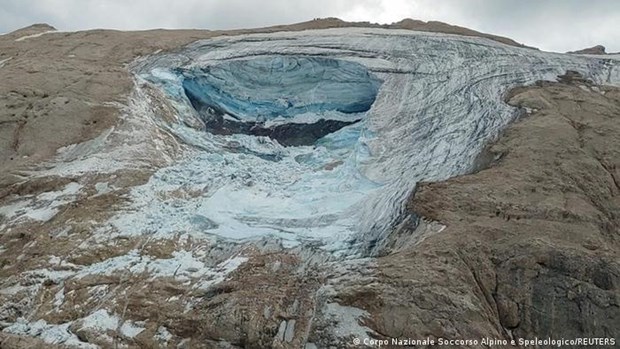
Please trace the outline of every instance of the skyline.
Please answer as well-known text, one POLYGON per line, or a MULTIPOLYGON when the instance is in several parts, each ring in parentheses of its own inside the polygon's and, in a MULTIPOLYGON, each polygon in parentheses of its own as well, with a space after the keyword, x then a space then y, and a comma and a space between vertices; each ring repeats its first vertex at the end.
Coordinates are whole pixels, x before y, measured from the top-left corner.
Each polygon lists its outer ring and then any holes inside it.
POLYGON ((620 52, 620 32, 615 24, 620 22, 620 5, 614 0, 581 1, 577 0, 518 1, 470 0, 466 1, 452 0, 435 1, 429 0, 303 0, 292 2, 281 0, 250 1, 244 0, 215 0, 207 2, 200 0, 175 1, 171 8, 169 0, 137 0, 130 2, 114 0, 0 0, 0 33, 6 33, 36 23, 47 23, 62 31, 97 29, 142 30, 159 28, 174 29, 208 29, 212 30, 250 28, 301 22, 320 17, 336 17, 349 21, 368 21, 374 23, 392 23, 407 18, 429 21, 436 20, 492 34, 508 37, 521 43, 548 51, 565 52, 601 44, 610 52, 620 52))

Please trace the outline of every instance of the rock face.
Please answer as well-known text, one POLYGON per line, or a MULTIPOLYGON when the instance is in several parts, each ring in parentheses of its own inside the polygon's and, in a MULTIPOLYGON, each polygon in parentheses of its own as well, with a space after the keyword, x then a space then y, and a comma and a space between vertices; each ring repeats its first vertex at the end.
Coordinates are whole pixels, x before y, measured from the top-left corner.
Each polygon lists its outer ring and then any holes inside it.
POLYGON ((52 28, 46 25, 37 25, 0 36, 0 72, 2 79, 0 90, 0 172, 1 192, 5 192, 8 185, 22 181, 19 172, 52 157, 59 148, 94 138, 115 124, 119 116, 118 103, 124 102, 132 87, 131 75, 123 66, 138 56, 150 53, 160 49, 167 49, 211 35, 208 31, 185 31, 178 33, 167 31, 154 31, 131 34, 98 30, 74 33, 59 33, 49 32, 52 28))
POLYGON ((15 37, 16 40, 22 41, 28 38, 36 37, 37 35, 41 35, 44 33, 53 32, 57 30, 54 27, 44 23, 38 23, 12 32, 5 35, 11 37, 15 37))
POLYGON ((606 54, 606 50, 604 46, 600 45, 596 45, 596 46, 591 47, 580 50, 569 52, 567 53, 578 54, 587 54, 602 55, 606 54))
POLYGON ((620 101, 618 61, 548 53, 515 46, 493 37, 438 23, 407 20, 387 26, 324 19, 290 26, 228 32, 186 31, 48 33, 46 28, 0 36, 0 95, 6 106, 0 108, 2 185, 0 195, 0 346, 12 348, 62 346, 77 347, 308 348, 353 347, 353 338, 452 339, 487 337, 503 340, 539 337, 616 337, 619 318, 619 130, 620 101), (402 28, 453 33, 411 32, 402 28))
MULTIPOLYGON (((374 292, 381 301, 372 305, 378 332, 384 335, 420 338, 425 336, 519 338, 617 337, 620 320, 619 295, 620 257, 618 253, 620 189, 618 182, 620 91, 615 88, 601 88, 568 78, 564 83, 541 82, 531 87, 514 89, 507 99, 511 104, 531 111, 507 129, 497 142, 488 147, 486 168, 474 174, 454 178, 447 181, 421 184, 408 206, 412 212, 445 225, 443 232, 428 237, 414 247, 396 248, 394 254, 378 260, 382 278, 374 292)), ((352 302, 361 301, 360 297, 351 295, 352 302)))

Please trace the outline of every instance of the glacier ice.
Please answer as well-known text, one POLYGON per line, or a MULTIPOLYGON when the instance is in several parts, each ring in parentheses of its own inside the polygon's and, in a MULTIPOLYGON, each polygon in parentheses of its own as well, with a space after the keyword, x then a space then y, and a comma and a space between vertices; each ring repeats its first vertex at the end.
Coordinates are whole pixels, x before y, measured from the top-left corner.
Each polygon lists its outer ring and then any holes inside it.
POLYGON ((368 111, 376 98, 380 82, 361 64, 332 58, 297 56, 271 56, 228 61, 209 66, 182 71, 183 79, 182 85, 186 95, 195 107, 203 105, 220 109, 226 113, 242 120, 255 120, 259 118, 272 119, 280 117, 288 118, 301 114, 310 113, 319 114, 330 111, 336 111, 344 113, 356 113, 368 111))
POLYGON ((207 234, 226 239, 239 240, 275 237, 288 246, 319 243, 326 250, 350 255, 351 251, 377 252, 372 249, 403 216, 405 202, 419 181, 436 181, 469 172, 481 148, 517 116, 517 110, 502 102, 505 91, 514 86, 529 84, 541 79, 552 80, 570 68, 599 83, 618 84, 620 76, 616 60, 551 53, 509 46, 486 39, 434 33, 362 28, 333 29, 217 37, 197 42, 175 52, 159 53, 136 62, 131 68, 141 83, 157 88, 175 109, 176 119, 157 118, 155 122, 187 146, 183 157, 156 172, 148 183, 132 190, 133 210, 117 216, 112 223, 122 234, 138 234, 149 230, 161 234, 184 232, 207 234), (309 141, 286 144, 272 134, 276 127, 284 127, 290 139, 320 129, 309 141), (164 198, 159 194, 180 188, 200 194, 187 198, 164 198), (342 122, 329 129, 323 129, 327 122, 342 122))

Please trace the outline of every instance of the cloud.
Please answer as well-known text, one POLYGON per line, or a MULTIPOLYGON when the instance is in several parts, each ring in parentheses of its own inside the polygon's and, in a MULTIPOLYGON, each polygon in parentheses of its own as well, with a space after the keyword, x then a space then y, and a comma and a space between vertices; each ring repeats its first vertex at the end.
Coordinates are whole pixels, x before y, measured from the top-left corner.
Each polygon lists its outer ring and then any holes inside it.
POLYGON ((517 41, 546 50, 563 52, 601 44, 607 47, 608 52, 620 52, 620 31, 617 23, 620 23, 620 7, 617 0, 443 0, 382 0, 377 8, 363 8, 361 12, 348 12, 344 17, 349 20, 363 20, 374 16, 383 22, 392 22, 407 17, 425 20, 437 20, 481 31, 509 37, 517 41))
POLYGON ((128 0, 0 0, 0 30, 7 31, 38 22, 46 22, 63 30, 74 30, 92 28, 105 28, 131 30, 157 28, 197 28, 220 29, 246 28, 303 21, 316 17, 332 16, 360 6, 373 7, 377 1, 371 0, 354 1, 344 0, 309 0, 298 1, 276 0, 257 1, 237 0, 128 0))
POLYGON ((610 51, 620 51, 620 34, 616 23, 620 23, 620 7, 617 0, 466 0, 272 0, 255 1, 249 0, 14 0, 0 0, 0 32, 6 32, 37 22, 46 22, 62 30, 75 30, 95 28, 107 28, 129 30, 156 28, 196 28, 219 29, 247 28, 298 22, 318 17, 334 16, 349 20, 355 20, 389 23, 408 17, 425 20, 438 20, 512 38, 520 42, 547 50, 564 51, 602 44, 610 51))

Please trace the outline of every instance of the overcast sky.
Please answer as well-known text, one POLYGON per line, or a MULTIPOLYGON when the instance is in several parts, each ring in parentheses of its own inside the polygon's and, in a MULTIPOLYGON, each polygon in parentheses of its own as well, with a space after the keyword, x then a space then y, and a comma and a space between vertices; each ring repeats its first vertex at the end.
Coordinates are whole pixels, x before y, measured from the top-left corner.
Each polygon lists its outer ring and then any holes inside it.
POLYGON ((620 52, 620 0, 261 0, 26 0, 0 0, 0 34, 41 21, 50 24, 61 30, 75 30, 97 28, 110 28, 117 29, 188 28, 222 29, 247 28, 304 21, 317 17, 337 17, 348 20, 390 23, 406 17, 424 20, 437 20, 509 37, 517 41, 546 50, 557 51, 573 50, 600 44, 606 46, 608 52, 620 52))

